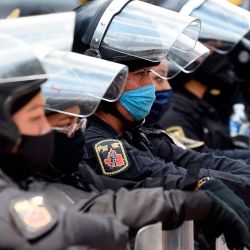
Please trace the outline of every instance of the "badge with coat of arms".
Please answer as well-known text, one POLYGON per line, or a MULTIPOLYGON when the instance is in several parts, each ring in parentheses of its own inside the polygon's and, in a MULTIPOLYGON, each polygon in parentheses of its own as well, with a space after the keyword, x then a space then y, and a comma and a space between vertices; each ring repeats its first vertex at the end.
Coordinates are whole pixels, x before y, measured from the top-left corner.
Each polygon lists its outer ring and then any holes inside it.
POLYGON ((125 170, 129 168, 129 164, 127 155, 122 142, 118 140, 110 139, 106 139, 108 140, 103 140, 95 144, 94 147, 98 160, 99 163, 103 174, 109 176, 115 175, 125 171, 125 170))

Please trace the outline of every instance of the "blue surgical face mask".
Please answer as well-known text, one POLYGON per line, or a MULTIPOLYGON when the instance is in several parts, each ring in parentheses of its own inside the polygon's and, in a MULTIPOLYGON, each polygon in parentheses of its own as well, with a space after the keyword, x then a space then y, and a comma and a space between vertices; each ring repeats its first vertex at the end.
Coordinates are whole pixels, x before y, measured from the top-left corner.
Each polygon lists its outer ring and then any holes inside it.
POLYGON ((146 118, 146 121, 148 125, 154 124, 155 123, 159 121, 162 116, 167 111, 169 107, 171 102, 171 99, 173 92, 172 88, 167 90, 155 91, 156 98, 153 104, 149 114, 146 118))
POLYGON ((128 91, 123 93, 119 100, 120 103, 136 121, 139 121, 145 118, 149 113, 151 109, 153 103, 155 99, 155 88, 153 84, 138 88, 134 90, 128 91))

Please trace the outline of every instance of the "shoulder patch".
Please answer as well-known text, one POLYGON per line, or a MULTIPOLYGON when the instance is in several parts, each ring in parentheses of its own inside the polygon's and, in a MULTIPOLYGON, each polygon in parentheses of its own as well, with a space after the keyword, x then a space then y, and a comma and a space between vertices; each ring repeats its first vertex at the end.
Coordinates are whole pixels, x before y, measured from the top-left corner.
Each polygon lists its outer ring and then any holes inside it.
POLYGON ((181 128, 183 127, 177 126, 173 126, 166 128, 165 131, 172 134, 175 134, 176 136, 185 137, 185 134, 183 129, 181 128))
POLYGON ((10 208, 10 212, 18 228, 23 235, 28 239, 34 239, 41 236, 49 230, 55 225, 57 221, 57 217, 54 209, 48 204, 46 204, 43 196, 35 196, 28 199, 20 199, 13 201, 10 208))
POLYGON ((97 142, 99 143, 94 144, 94 149, 98 159, 99 164, 100 164, 103 175, 109 176, 116 175, 122 172, 123 172, 129 168, 129 164, 127 155, 122 142, 118 140, 110 139, 106 139, 108 140, 104 140, 97 142))
POLYGON ((185 149, 195 149, 204 146, 204 142, 203 141, 199 141, 191 139, 192 138, 187 138, 182 128, 183 127, 178 126, 174 126, 166 129, 166 131, 171 138, 177 146, 181 147, 185 149))
POLYGON ((15 8, 17 9, 12 10, 6 18, 7 19, 14 19, 20 17, 21 13, 21 10, 19 8, 15 8))

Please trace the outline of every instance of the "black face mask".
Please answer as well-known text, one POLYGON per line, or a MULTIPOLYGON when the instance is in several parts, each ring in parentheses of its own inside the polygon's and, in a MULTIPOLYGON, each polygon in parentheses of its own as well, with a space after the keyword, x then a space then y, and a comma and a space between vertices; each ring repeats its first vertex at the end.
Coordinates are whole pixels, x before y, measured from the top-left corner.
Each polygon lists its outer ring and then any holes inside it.
POLYGON ((149 114, 146 118, 146 125, 150 126, 158 122, 160 119, 168 109, 170 105, 172 96, 173 94, 173 90, 171 89, 167 89, 169 90, 165 90, 157 91, 155 92, 156 98, 153 104, 149 114))
POLYGON ((55 168, 63 174, 66 174, 74 172, 78 167, 78 165, 80 162, 83 156, 84 152, 84 147, 85 143, 84 136, 82 130, 78 130, 73 137, 69 138, 66 134, 54 131, 55 138, 54 151, 54 155, 51 162, 54 168, 55 168))
POLYGON ((46 168, 50 161, 53 155, 54 141, 54 137, 52 132, 51 132, 41 136, 30 136, 22 135, 22 141, 19 147, 18 151, 16 155, 17 158, 20 159, 21 169, 22 167, 26 168, 26 170, 32 174, 37 173, 35 172, 40 172, 46 168))

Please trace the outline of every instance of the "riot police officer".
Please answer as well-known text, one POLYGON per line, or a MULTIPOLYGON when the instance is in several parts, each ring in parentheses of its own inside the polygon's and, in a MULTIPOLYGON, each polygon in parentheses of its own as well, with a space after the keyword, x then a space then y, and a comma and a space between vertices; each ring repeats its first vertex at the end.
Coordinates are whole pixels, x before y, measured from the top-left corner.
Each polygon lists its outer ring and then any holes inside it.
POLYGON ((122 249, 126 248, 127 228, 118 221, 112 218, 81 214, 73 209, 68 209, 62 202, 47 195, 40 190, 31 189, 25 179, 44 168, 53 154, 53 135, 50 127, 44 115, 44 101, 41 93, 40 86, 45 80, 45 73, 40 63, 32 53, 24 47, 22 43, 9 36, 5 37, 1 34, 1 54, 5 61, 1 68, 1 83, 0 106, 1 120, 0 137, 1 195, 1 221, 0 225, 1 235, 0 246, 4 249, 18 249, 22 248, 31 249, 64 249, 71 246, 78 245, 100 249, 122 249), (17 60, 9 61, 6 57, 6 48, 3 43, 10 49, 7 57, 13 52, 13 48, 18 47, 23 49, 14 52, 17 60), (104 236, 103 240, 98 241, 92 240, 97 236, 104 236), (28 77, 34 80, 23 80, 28 77), (41 75, 38 80, 36 74, 41 75))
MULTIPOLYGON (((248 139, 238 138, 232 139, 230 136, 229 125, 229 115, 232 110, 233 103, 237 102, 230 93, 237 93, 237 84, 232 79, 236 79, 233 75, 233 71, 229 68, 228 60, 221 58, 221 55, 214 54, 210 56, 197 71, 189 75, 181 74, 170 80, 170 82, 174 89, 174 94, 172 99, 172 103, 170 108, 159 121, 159 125, 169 130, 183 133, 186 137, 197 140, 203 141, 209 148, 230 150, 237 147, 248 148, 248 139), (222 119, 216 108, 207 101, 209 97, 210 100, 229 100, 227 103, 229 113, 224 108, 224 119, 222 119), (231 99, 233 101, 229 103, 231 99)), ((222 110, 221 105, 219 105, 222 110)))
MULTIPOLYGON (((248 20, 243 17, 248 15, 250 14, 241 9, 229 3, 217 3, 213 0, 203 1, 196 5, 189 1, 177 1, 174 3, 170 1, 151 1, 157 5, 187 14, 195 17, 200 17, 203 23, 201 33, 201 39, 214 51, 200 68, 191 75, 180 75, 171 82, 175 91, 170 109, 168 115, 164 116, 159 123, 161 127, 183 134, 189 138, 202 141, 210 148, 219 149, 249 148, 249 143, 248 138, 242 134, 231 139, 229 131, 229 117, 232 112, 232 105, 243 101, 239 87, 239 82, 234 72, 233 66, 228 56, 224 54, 228 52, 248 33, 248 20), (243 16, 238 19, 237 24, 242 23, 242 29, 238 29, 239 33, 231 32, 234 25, 232 20, 239 17, 241 12, 243 16), (230 27, 225 28, 225 13, 227 13, 228 23, 231 23, 230 27), (212 25, 209 20, 211 20, 220 25, 212 25), (231 33, 231 37, 226 38, 226 32, 231 33), (217 15, 215 16, 212 9, 216 9, 217 15), (223 55, 217 54, 214 52, 223 53, 223 55)), ((243 152, 229 152, 230 157, 240 158, 240 153, 245 157, 243 152)))
MULTIPOLYGON (((107 38, 108 46, 99 44, 99 50, 92 48, 90 44, 93 32, 88 32, 88 29, 82 30, 82 23, 93 29, 93 24, 95 27, 97 22, 91 21, 84 13, 95 13, 97 16, 106 6, 96 2, 97 6, 89 4, 82 6, 77 9, 77 22, 73 50, 79 53, 85 52, 98 54, 104 58, 126 63, 129 67, 130 73, 124 93, 118 102, 114 104, 102 103, 95 115, 89 119, 89 125, 86 131, 86 142, 87 154, 85 158, 98 174, 129 180, 140 181, 146 177, 167 176, 167 187, 181 188, 183 184, 182 179, 188 169, 194 169, 201 168, 198 178, 209 175, 220 178, 233 188, 235 192, 245 200, 249 205, 249 199, 247 196, 249 170, 249 166, 243 163, 224 158, 216 157, 211 154, 201 154, 187 150, 183 150, 164 140, 165 134, 160 131, 142 131, 140 128, 136 127, 148 113, 154 100, 154 89, 148 76, 148 72, 153 63, 146 59, 142 60, 127 54, 115 50, 110 43, 111 40, 107 38), (115 150, 117 156, 120 160, 115 167, 111 166, 109 155, 111 150, 115 150), (157 139, 156 145, 151 146, 150 144, 154 137, 157 139), (147 137, 150 137, 150 143, 148 142, 147 137), (158 155, 161 159, 157 158, 158 155)), ((119 27, 113 27, 119 30, 119 27)), ((197 171, 193 176, 197 175, 197 171)))
MULTIPOLYGON (((205 145, 206 140, 202 141, 202 137, 198 132, 191 135, 190 137, 185 134, 185 131, 189 136, 189 131, 202 128, 203 120, 199 115, 197 109, 192 109, 191 115, 189 106, 184 103, 192 103, 192 98, 178 97, 186 91, 178 91, 178 84, 173 95, 172 96, 173 91, 171 88, 167 78, 168 66, 166 61, 162 61, 160 65, 152 68, 150 73, 152 76, 151 78, 156 88, 156 99, 154 102, 149 114, 146 118, 145 126, 150 127, 161 128, 159 124, 175 124, 174 121, 176 121, 176 126, 170 126, 167 131, 173 138, 171 139, 176 139, 189 149, 193 149, 200 152, 209 152, 218 155, 229 157, 229 158, 243 160, 247 163, 249 162, 249 150, 240 149, 226 150, 216 150, 209 148, 205 145), (174 108, 175 103, 182 104, 178 109, 174 108), (185 118, 181 111, 182 110, 186 110, 185 114, 189 114, 185 118), (173 100, 174 104, 170 105, 173 100), (177 126, 181 124, 183 126, 177 126), (198 142, 197 138, 200 139, 198 142)), ((193 76, 186 75, 176 76, 176 79, 170 79, 170 81, 178 82, 183 78, 189 78, 193 76)), ((221 140, 219 139, 224 135, 221 133, 219 137, 215 138, 215 136, 209 139, 221 140)), ((210 106, 207 103, 204 108, 210 106)), ((199 113, 202 110, 200 105, 199 113)), ((220 126, 217 124, 216 129, 220 126)), ((209 112, 210 109, 205 112, 209 112)), ((230 138, 228 138, 229 142, 230 138)))

